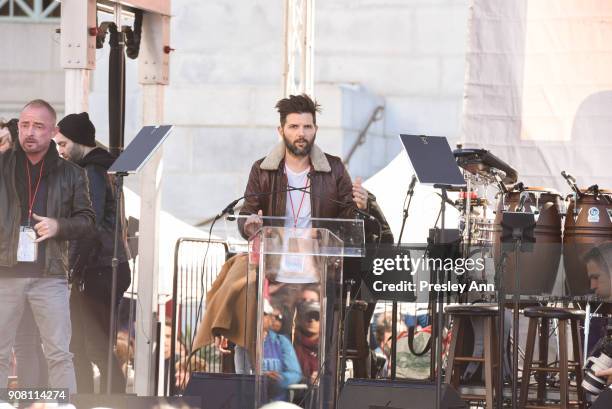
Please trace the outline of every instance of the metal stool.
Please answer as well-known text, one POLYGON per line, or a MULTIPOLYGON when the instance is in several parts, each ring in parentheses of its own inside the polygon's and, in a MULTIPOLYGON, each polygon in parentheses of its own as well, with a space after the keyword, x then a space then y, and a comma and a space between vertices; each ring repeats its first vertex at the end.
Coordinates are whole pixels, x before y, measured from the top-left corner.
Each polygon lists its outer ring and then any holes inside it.
POLYGON ((584 312, 578 310, 550 307, 526 307, 523 314, 529 318, 529 323, 524 366, 521 384, 520 403, 520 408, 529 408, 533 409, 552 408, 567 409, 571 406, 584 408, 585 402, 584 392, 581 386, 582 381, 581 350, 581 341, 578 324, 580 320, 584 320, 584 312), (559 343, 559 349, 560 353, 558 366, 549 366, 548 359, 548 345, 550 322, 554 319, 558 319, 559 343), (560 387, 560 405, 545 405, 546 389, 546 373, 559 373, 560 387), (528 405, 529 383, 531 372, 536 372, 537 388, 537 405, 528 405), (570 368, 576 375, 578 402, 569 402, 569 374, 570 368), (571 324, 572 351, 575 361, 569 362, 568 352, 567 321, 571 324), (539 347, 539 358, 536 362, 532 360, 537 336, 539 347), (539 321, 541 323, 539 334, 537 330, 539 321))
POLYGON ((493 401, 496 382, 496 375, 494 369, 498 364, 499 360, 495 356, 496 335, 495 323, 498 313, 498 309, 497 305, 489 304, 478 304, 474 305, 465 305, 449 306, 445 308, 445 312, 453 319, 451 342, 448 358, 445 382, 452 385, 455 389, 459 391, 460 383, 460 371, 456 367, 465 362, 478 362, 482 363, 485 376, 485 395, 479 395, 461 394, 461 398, 465 400, 485 400, 487 409, 493 409, 493 401), (469 356, 457 356, 457 352, 462 350, 464 334, 466 326, 472 317, 482 317, 484 321, 484 358, 469 356))

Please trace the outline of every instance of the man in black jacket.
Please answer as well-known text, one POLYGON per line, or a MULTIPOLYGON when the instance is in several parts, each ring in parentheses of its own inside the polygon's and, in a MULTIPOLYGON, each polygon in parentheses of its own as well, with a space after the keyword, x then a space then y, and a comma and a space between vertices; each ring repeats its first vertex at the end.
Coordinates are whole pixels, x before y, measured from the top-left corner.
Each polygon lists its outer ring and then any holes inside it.
MULTIPOLYGON (((30 306, 26 303, 20 323, 17 332, 13 348, 17 364, 17 374, 19 387, 33 388, 47 386, 48 384, 48 371, 47 364, 42 347, 40 335, 30 306)), ((0 121, 0 154, 9 151, 19 144, 18 118, 14 118, 6 122, 0 121)))
MULTIPOLYGON (((91 200, 96 216, 96 231, 84 240, 71 243, 70 256, 73 273, 73 285, 71 293, 71 313, 73 332, 70 349, 74 354, 74 360, 79 393, 93 393, 93 380, 92 361, 100 369, 101 381, 101 391, 106 391, 108 341, 110 328, 112 269, 116 213, 116 197, 113 177, 106 172, 115 160, 108 151, 95 145, 95 128, 86 112, 78 114, 69 114, 58 123, 59 132, 55 138, 61 156, 85 169, 89 180, 91 200)), ((123 209, 120 209, 120 218, 118 252, 119 267, 118 271, 116 300, 119 301, 130 284, 130 272, 123 209)), ((116 361, 112 373, 112 392, 117 393, 125 392, 125 379, 116 361)))
POLYGON ((19 118, 19 143, 9 151, 0 156, 0 298, 2 305, 0 312, 0 388, 6 388, 11 349, 14 343, 16 330, 22 316, 25 303, 29 303, 42 338, 49 371, 49 386, 56 388, 68 388, 70 393, 76 393, 76 383, 72 357, 69 348, 71 329, 69 310, 68 269, 68 240, 74 240, 89 234, 95 224, 95 215, 91 207, 87 179, 83 170, 59 157, 52 138, 57 131, 55 110, 45 101, 33 100, 24 107, 19 118))

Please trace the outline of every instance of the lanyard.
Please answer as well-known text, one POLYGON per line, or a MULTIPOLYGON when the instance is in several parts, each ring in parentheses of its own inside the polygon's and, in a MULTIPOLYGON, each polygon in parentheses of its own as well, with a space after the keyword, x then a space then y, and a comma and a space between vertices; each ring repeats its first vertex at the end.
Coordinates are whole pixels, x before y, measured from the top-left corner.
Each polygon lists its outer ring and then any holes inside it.
POLYGON ((26 165, 26 169, 28 180, 28 227, 31 226, 31 222, 33 210, 33 207, 35 200, 42 178, 43 171, 44 167, 44 158, 41 165, 40 172, 36 186, 34 191, 32 194, 32 187, 30 169, 30 164, 27 158, 25 159, 26 165))
POLYGON ((303 186, 302 196, 299 205, 297 213, 296 215, 295 208, 292 197, 291 191, 289 192, 289 196, 294 223, 294 227, 297 227, 297 222, 298 224, 299 217, 303 204, 306 192, 306 191, 310 186, 310 180, 309 178, 304 187, 303 186))

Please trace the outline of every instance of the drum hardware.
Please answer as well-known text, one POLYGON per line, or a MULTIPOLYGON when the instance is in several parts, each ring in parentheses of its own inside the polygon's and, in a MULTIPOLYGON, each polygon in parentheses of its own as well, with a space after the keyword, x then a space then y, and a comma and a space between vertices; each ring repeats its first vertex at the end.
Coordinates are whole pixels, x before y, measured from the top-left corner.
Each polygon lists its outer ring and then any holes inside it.
MULTIPOLYGON (((564 171, 562 171, 561 174, 568 184, 573 192, 574 199, 574 203, 576 203, 583 195, 576 183, 576 179, 571 175, 567 173, 564 171)), ((577 218, 578 214, 578 210, 576 206, 574 209, 574 215, 573 213, 574 218, 577 218)))
POLYGON ((494 240, 494 235, 495 231, 494 222, 491 220, 481 220, 475 222, 475 234, 476 244, 485 246, 493 244, 494 240))
MULTIPOLYGON (((593 185, 586 189, 581 189, 577 186, 575 178, 564 171, 561 173, 573 192, 567 198, 550 189, 525 186, 523 182, 509 181, 512 176, 504 169, 487 162, 483 157, 485 150, 459 150, 454 152, 458 163, 464 170, 464 175, 468 185, 455 203, 461 214, 462 235, 464 239, 465 257, 470 257, 480 250, 483 258, 488 251, 492 253, 495 266, 485 270, 503 271, 502 282, 497 283, 500 277, 496 275, 496 288, 503 287, 509 296, 517 293, 520 300, 525 302, 569 304, 580 302, 587 307, 589 316, 612 314, 612 308, 603 303, 595 313, 590 312, 596 307, 597 298, 593 296, 581 297, 585 292, 576 291, 577 284, 588 285, 586 271, 569 265, 573 262, 577 266, 583 259, 574 257, 580 247, 587 244, 591 246, 603 240, 612 240, 612 191, 600 189, 598 185, 593 185), (501 261, 501 220, 503 212, 512 210, 532 213, 536 224, 535 233, 537 241, 534 254, 522 254, 520 277, 516 277, 513 256, 501 261), (567 292, 560 296, 551 294, 561 259, 565 264, 567 292), (493 211, 495 220, 487 220, 488 203, 486 191, 489 185, 494 185, 496 205, 493 211), (520 291, 513 290, 511 283, 517 279, 523 283, 520 291), (472 190, 482 193, 481 184, 485 191, 484 197, 479 197, 472 190)), ((490 282, 492 278, 478 273, 466 278, 477 283, 490 282)))
POLYGON ((494 155, 489 151, 482 149, 465 149, 458 145, 458 149, 454 150, 453 154, 457 160, 457 164, 462 168, 473 174, 478 174, 492 181, 495 179, 495 173, 493 170, 497 171, 504 184, 508 184, 515 183, 517 178, 517 172, 509 165, 494 155))
MULTIPOLYGON (((471 214, 481 215, 478 211, 473 208, 477 207, 485 207, 489 205, 489 201, 485 198, 475 197, 477 196, 472 195, 472 197, 469 201, 469 206, 471 209, 471 214)), ((467 201, 464 197, 455 201, 453 206, 460 211, 466 212, 468 205, 467 201)), ((461 192, 462 195, 465 192, 461 192)), ((474 194, 477 192, 471 192, 474 194)))
POLYGON ((525 208, 525 205, 526 201, 529 197, 529 193, 525 191, 522 191, 520 194, 519 204, 517 207, 516 211, 519 212, 524 212, 525 208))
MULTIPOLYGON (((465 192, 460 192, 460 198, 463 193, 465 199, 463 208, 464 212, 464 217, 465 231, 462 236, 464 240, 465 245, 471 241, 472 232, 471 213, 471 207, 472 193, 471 182, 468 178, 466 181, 466 188, 465 192)), ((464 253, 467 249, 467 247, 464 247, 464 253)), ((461 206, 459 210, 461 213, 461 206)), ((465 176, 466 172, 463 172, 465 176)))
POLYGON ((599 192, 600 194, 599 186, 596 184, 587 188, 587 192, 593 194, 595 199, 598 200, 599 198, 599 192))
POLYGON ((508 193, 508 190, 506 186, 503 182, 503 178, 502 175, 506 175, 504 173, 499 171, 496 169, 491 169, 491 173, 493 174, 494 180, 499 190, 502 194, 508 193))
POLYGON ((582 193, 578 187, 577 188, 576 180, 573 176, 569 174, 562 170, 561 175, 566 181, 572 190, 578 198, 582 197, 582 193))
MULTIPOLYGON (((539 208, 540 210, 539 202, 540 204, 540 198, 543 192, 537 191, 533 193, 535 197, 536 201, 535 208, 533 207, 531 207, 531 211, 534 215, 536 223, 537 222, 540 214, 539 208)), ((561 196, 557 197, 560 198, 560 197, 561 196)))
POLYGON ((465 174, 466 183, 468 180, 473 184, 471 185, 480 186, 492 183, 491 182, 490 178, 484 177, 482 175, 478 175, 472 174, 466 171, 465 174))
MULTIPOLYGON (((499 199, 494 223, 492 227, 492 243, 495 260, 499 260, 501 255, 501 223, 504 210, 517 212, 522 211, 533 214, 536 224, 535 233, 536 239, 535 252, 523 255, 521 262, 521 280, 525 285, 521 286, 530 295, 538 295, 552 292, 559 265, 561 259, 562 221, 558 208, 560 195, 550 188, 518 186, 523 191, 517 190, 511 191, 499 199)), ((509 293, 513 293, 514 272, 516 268, 514 260, 508 259, 503 285, 507 288, 509 293)))
POLYGON ((510 191, 523 191, 525 188, 523 181, 512 184, 506 185, 506 188, 510 191))

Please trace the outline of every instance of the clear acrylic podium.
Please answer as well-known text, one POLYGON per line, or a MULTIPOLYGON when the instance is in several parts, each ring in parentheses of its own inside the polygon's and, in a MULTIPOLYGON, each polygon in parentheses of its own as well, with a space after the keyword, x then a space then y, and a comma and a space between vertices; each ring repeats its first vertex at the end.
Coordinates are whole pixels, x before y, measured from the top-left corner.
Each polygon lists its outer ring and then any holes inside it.
MULTIPOLYGON (((261 226, 248 241, 247 299, 247 308, 257 311, 245 311, 246 353, 236 355, 237 366, 245 373, 254 373, 255 389, 253 409, 274 401, 292 402, 304 408, 335 408, 339 375, 339 350, 341 329, 343 257, 362 257, 364 253, 364 220, 324 219, 295 220, 276 217, 263 217, 261 226)), ((239 229, 244 225, 246 216, 237 216, 239 229)))

